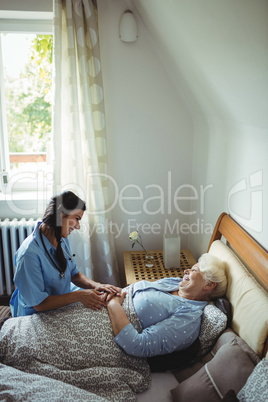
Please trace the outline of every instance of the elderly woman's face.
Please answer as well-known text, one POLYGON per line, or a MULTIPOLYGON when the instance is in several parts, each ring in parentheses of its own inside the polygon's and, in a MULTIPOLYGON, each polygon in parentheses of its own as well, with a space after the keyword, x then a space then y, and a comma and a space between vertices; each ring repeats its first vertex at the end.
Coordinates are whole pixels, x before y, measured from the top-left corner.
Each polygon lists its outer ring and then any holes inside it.
POLYGON ((197 263, 190 269, 185 270, 183 280, 184 281, 180 282, 180 288, 184 288, 182 289, 189 288, 193 288, 191 287, 202 289, 206 284, 206 282, 202 274, 199 269, 199 264, 197 263))

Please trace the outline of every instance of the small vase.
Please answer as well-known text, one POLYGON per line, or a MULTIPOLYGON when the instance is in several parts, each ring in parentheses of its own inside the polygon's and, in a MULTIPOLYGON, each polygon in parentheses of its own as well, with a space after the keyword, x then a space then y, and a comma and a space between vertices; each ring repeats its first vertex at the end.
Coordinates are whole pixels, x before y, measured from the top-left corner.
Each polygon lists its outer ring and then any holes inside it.
POLYGON ((152 254, 147 254, 144 256, 145 262, 145 266, 149 268, 152 268, 154 265, 154 255, 152 254))

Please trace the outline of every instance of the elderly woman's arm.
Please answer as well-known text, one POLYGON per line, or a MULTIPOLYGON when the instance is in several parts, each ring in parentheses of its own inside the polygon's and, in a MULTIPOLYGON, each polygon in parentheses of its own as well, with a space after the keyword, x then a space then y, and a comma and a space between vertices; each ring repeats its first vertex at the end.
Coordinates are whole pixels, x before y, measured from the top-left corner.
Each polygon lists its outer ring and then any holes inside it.
POLYGON ((112 325, 113 331, 115 336, 126 326, 131 323, 130 322, 122 306, 123 301, 125 297, 125 293, 123 291, 120 297, 113 297, 109 302, 108 300, 107 305, 108 311, 112 325))
POLYGON ((178 316, 175 314, 168 318, 156 324, 146 328, 140 333, 136 330, 130 322, 121 304, 122 304, 124 297, 116 297, 107 303, 108 310, 112 325, 116 343, 127 353, 131 355, 147 357, 171 353, 176 350, 181 350, 186 348, 192 344, 198 336, 200 327, 201 316, 201 312, 192 315, 187 311, 182 310, 178 316))

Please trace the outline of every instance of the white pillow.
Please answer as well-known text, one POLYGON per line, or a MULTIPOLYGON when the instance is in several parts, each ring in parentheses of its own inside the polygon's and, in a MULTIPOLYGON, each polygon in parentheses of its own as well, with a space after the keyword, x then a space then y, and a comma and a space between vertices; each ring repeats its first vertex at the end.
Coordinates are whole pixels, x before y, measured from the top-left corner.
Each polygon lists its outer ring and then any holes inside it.
POLYGON ((217 257, 226 263, 226 269, 228 280, 226 295, 232 306, 232 322, 231 326, 234 332, 242 338, 253 350, 261 358, 264 346, 268 333, 268 294, 256 281, 237 257, 226 244, 219 240, 213 242, 211 247, 209 253, 217 257))

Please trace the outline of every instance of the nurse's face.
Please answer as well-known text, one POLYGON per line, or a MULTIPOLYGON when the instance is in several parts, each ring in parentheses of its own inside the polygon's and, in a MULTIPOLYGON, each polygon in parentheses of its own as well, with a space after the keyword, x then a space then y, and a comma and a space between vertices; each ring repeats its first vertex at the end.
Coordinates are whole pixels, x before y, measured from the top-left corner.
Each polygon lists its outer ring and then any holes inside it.
POLYGON ((84 211, 80 209, 76 209, 71 212, 71 214, 67 215, 64 214, 62 217, 62 224, 61 235, 63 238, 67 238, 71 232, 75 229, 80 229, 80 220, 81 220, 84 213, 84 211))

